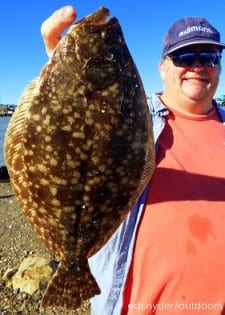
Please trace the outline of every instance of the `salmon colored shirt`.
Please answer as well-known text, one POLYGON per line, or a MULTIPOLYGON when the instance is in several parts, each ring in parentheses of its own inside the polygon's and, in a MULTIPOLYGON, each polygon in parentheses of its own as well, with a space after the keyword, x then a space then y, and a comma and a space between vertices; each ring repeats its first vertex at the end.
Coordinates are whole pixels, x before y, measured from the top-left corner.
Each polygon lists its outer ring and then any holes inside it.
POLYGON ((143 315, 157 314, 174 315, 193 314, 212 315, 225 314, 223 310, 225 299, 225 126, 221 121, 215 109, 206 115, 186 115, 176 112, 169 114, 166 126, 159 140, 157 159, 157 167, 153 176, 142 219, 137 234, 133 258, 124 293, 124 300, 123 315, 143 315))

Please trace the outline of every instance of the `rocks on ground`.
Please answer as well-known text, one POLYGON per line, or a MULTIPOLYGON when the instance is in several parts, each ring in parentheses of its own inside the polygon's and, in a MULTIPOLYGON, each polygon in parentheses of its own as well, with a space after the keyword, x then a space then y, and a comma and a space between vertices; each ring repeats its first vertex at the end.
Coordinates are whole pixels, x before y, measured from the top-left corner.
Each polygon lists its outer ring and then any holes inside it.
POLYGON ((0 183, 0 195, 5 197, 0 199, 0 315, 90 315, 90 306, 88 301, 85 301, 81 307, 75 311, 67 310, 60 308, 54 308, 43 309, 41 305, 41 301, 45 291, 47 284, 57 265, 50 254, 38 239, 31 226, 19 208, 11 189, 10 183, 0 183))

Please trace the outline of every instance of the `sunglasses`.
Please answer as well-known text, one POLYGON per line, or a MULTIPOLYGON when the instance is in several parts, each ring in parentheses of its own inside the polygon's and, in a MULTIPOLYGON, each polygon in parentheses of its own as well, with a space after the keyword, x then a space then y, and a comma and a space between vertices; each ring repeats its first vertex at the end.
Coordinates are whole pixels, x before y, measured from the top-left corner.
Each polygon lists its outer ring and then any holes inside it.
POLYGON ((174 65, 178 67, 188 67, 193 66, 193 65, 196 61, 197 58, 202 67, 214 67, 218 65, 220 65, 220 61, 222 56, 220 52, 214 52, 210 51, 212 52, 198 52, 200 53, 192 52, 184 52, 176 53, 169 55, 169 58, 172 59, 174 65))

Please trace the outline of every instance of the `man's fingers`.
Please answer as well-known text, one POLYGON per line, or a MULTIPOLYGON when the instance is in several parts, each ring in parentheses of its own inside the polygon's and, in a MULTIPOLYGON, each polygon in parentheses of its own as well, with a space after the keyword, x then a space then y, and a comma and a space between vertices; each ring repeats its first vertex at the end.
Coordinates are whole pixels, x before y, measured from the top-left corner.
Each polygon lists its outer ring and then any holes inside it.
POLYGON ((41 32, 45 45, 48 56, 51 56, 55 48, 61 37, 61 35, 65 29, 71 25, 76 17, 76 13, 75 9, 71 6, 66 6, 54 12, 49 18, 44 21, 41 27, 41 32))

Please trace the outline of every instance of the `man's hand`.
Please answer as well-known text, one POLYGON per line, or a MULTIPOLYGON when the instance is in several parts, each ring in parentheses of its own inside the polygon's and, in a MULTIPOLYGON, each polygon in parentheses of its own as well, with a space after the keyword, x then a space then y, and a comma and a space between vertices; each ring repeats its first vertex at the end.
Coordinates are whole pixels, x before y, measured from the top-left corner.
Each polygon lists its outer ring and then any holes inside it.
POLYGON ((41 27, 41 33, 45 44, 46 50, 47 53, 49 57, 51 56, 57 44, 61 38, 61 35, 65 29, 71 25, 76 17, 76 13, 75 9, 71 6, 65 6, 58 10, 53 13, 49 18, 44 21, 41 27))

